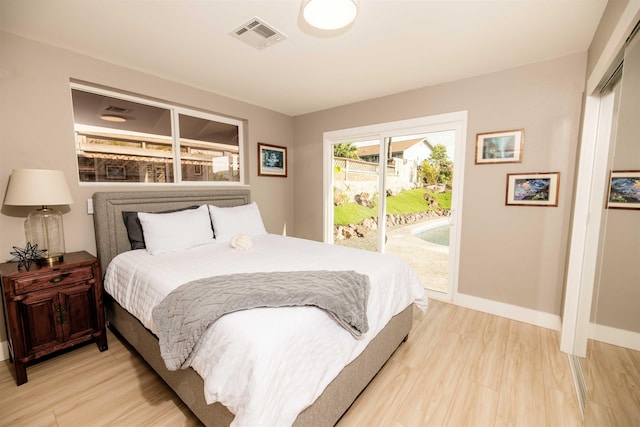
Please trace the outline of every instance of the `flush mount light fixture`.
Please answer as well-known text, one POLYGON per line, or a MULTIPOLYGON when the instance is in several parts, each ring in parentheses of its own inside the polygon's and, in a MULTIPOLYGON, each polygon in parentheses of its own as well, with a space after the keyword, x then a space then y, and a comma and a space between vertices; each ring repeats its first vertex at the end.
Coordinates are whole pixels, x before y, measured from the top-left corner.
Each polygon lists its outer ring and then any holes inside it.
POLYGON ((99 117, 103 120, 111 122, 126 122, 127 120, 125 117, 111 114, 103 114, 99 117))
POLYGON ((324 30, 336 30, 347 26, 353 22, 358 12, 358 5, 357 0, 306 0, 303 6, 303 15, 306 22, 316 28, 324 30))

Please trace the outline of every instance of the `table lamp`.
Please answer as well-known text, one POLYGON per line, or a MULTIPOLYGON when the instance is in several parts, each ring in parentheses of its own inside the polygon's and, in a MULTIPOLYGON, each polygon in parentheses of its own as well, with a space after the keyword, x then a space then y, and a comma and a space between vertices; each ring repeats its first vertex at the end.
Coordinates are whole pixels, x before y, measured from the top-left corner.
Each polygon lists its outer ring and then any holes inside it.
POLYGON ((10 178, 4 202, 5 205, 20 206, 41 206, 41 208, 30 213, 25 222, 25 230, 26 240, 33 245, 37 244, 39 249, 47 250, 43 254, 43 260, 49 264, 54 264, 62 261, 65 251, 62 212, 48 206, 53 205, 67 205, 73 203, 70 191, 62 171, 56 170, 32 169, 14 169, 10 178))

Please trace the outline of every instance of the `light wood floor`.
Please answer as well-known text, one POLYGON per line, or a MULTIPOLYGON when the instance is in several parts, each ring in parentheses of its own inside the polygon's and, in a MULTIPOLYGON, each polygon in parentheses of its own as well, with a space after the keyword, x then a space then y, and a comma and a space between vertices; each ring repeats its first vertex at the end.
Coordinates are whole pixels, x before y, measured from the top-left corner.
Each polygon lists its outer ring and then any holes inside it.
POLYGON ((588 341, 587 359, 582 359, 581 363, 587 386, 587 402, 585 414, 585 427, 611 426, 640 426, 640 352, 627 349, 596 341, 588 341))
MULTIPOLYGON (((407 342, 403 344, 339 423, 339 427, 364 426, 508 426, 579 426, 581 422, 567 358, 558 348, 556 332, 432 300, 426 315, 416 311, 413 330, 407 342)), ((109 350, 101 354, 94 343, 28 367, 28 383, 16 387, 11 364, 7 361, 0 364, 0 425, 23 426, 126 426, 143 425, 166 426, 193 426, 201 424, 139 357, 109 332, 109 350)))

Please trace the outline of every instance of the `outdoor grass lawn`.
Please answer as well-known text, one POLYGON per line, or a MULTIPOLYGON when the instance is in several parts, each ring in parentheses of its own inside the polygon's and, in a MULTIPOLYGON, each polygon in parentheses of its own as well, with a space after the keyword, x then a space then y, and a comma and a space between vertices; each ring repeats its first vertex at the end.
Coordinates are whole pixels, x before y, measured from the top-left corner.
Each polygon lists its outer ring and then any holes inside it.
MULTIPOLYGON (((387 197, 387 214, 406 214, 431 210, 424 198, 424 194, 428 193, 438 201, 438 209, 450 209, 451 203, 451 191, 438 194, 434 194, 422 188, 417 189, 407 190, 399 193, 395 196, 387 197)), ((366 218, 378 216, 378 210, 377 205, 373 208, 369 208, 353 203, 349 203, 342 206, 334 206, 334 224, 340 225, 357 224, 366 218)))

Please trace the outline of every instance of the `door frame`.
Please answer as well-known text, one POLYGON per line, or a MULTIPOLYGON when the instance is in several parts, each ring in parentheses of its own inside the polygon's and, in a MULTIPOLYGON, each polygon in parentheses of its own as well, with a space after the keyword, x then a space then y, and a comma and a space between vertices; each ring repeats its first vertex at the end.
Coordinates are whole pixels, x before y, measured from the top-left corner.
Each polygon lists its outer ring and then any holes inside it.
POLYGON ((616 99, 615 92, 602 96, 590 96, 586 99, 579 161, 574 204, 570 245, 565 290, 565 300, 563 312, 563 322, 560 339, 560 347, 561 351, 581 357, 586 357, 589 322, 593 296, 600 234, 603 203, 606 197, 607 174, 614 106, 616 99))
MULTIPOLYGON (((463 194, 463 188, 465 164, 465 153, 467 130, 467 111, 455 112, 404 120, 329 131, 323 133, 323 241, 327 243, 333 243, 333 145, 344 141, 355 142, 377 139, 383 142, 386 137, 397 136, 399 132, 403 135, 436 132, 442 130, 456 130, 456 138, 454 154, 454 171, 450 221, 452 225, 451 229, 448 273, 449 277, 448 292, 444 295, 438 292, 427 291, 429 295, 437 299, 452 301, 458 290, 458 280, 463 194)), ((384 203, 379 203, 379 219, 384 217, 384 203)), ((379 188, 384 188, 384 173, 380 175, 379 188)), ((378 235, 379 244, 384 241, 384 231, 378 235)), ((378 196, 383 198, 383 193, 378 196)))

